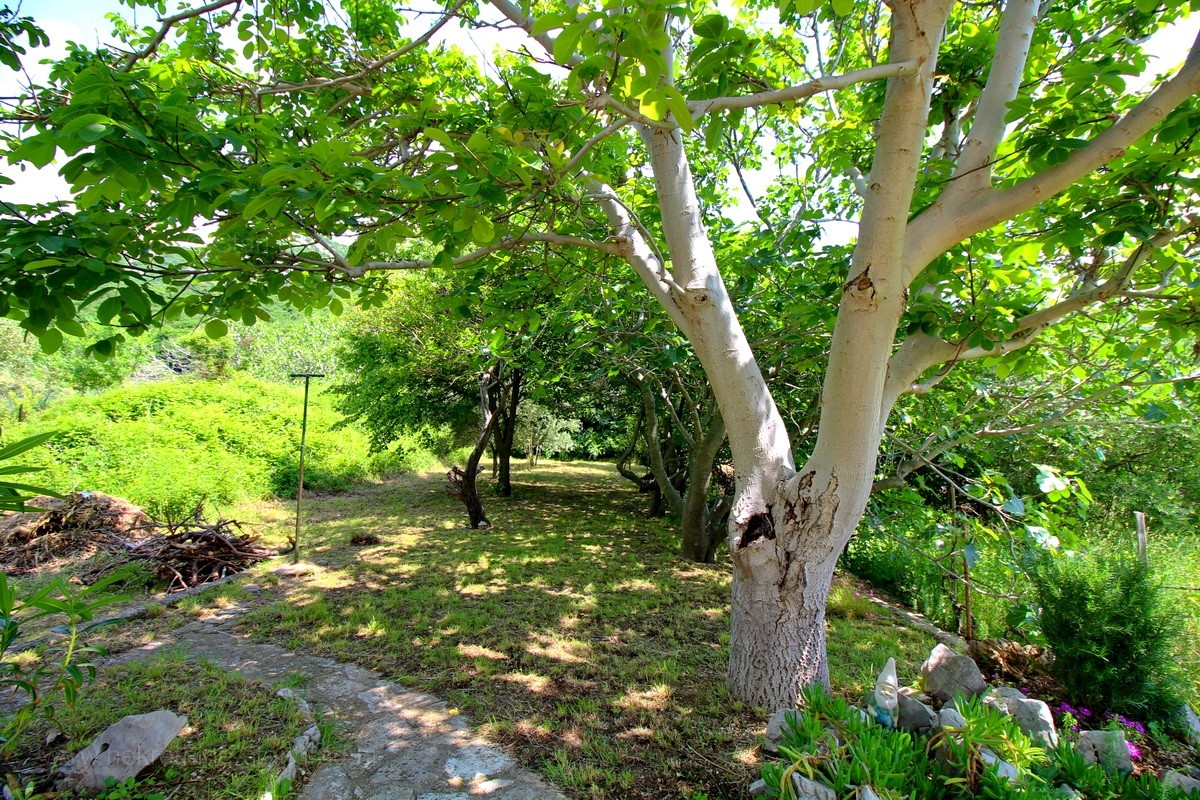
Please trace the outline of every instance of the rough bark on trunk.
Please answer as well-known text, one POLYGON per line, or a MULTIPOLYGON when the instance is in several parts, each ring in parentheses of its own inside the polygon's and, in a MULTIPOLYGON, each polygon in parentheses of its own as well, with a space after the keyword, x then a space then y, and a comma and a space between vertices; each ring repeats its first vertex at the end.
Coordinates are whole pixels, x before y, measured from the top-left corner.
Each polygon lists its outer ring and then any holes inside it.
POLYGON ((499 416, 496 412, 496 401, 500 376, 503 364, 498 363, 483 373, 480 380, 480 405, 483 422, 475 445, 463 469, 453 466, 447 474, 447 492, 461 501, 466 508, 471 527, 488 527, 490 523, 478 491, 477 479, 481 470, 480 462, 492 438, 499 416))
POLYGON ((511 453, 516 431, 518 409, 523 379, 522 370, 512 370, 498 406, 497 415, 499 419, 497 424, 495 449, 498 462, 497 483, 497 491, 500 496, 511 497, 512 493, 511 472, 511 453))

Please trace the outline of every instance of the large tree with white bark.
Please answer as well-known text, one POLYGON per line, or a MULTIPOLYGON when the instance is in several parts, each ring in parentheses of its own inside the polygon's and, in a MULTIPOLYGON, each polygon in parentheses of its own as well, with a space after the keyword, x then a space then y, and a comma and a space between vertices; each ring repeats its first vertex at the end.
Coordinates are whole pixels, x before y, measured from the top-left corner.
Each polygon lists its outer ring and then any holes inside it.
POLYGON ((10 161, 42 167, 54 160, 72 188, 73 204, 5 205, 0 210, 0 307, 52 350, 90 313, 113 332, 92 346, 100 357, 165 316, 193 315, 219 336, 228 318, 253 323, 273 298, 306 307, 379 302, 385 271, 456 266, 481 282, 543 265, 542 282, 565 294, 595 290, 648 292, 683 334, 705 371, 731 446, 737 482, 728 535, 734 575, 728 680, 736 696, 770 707, 792 704, 804 683, 828 680, 823 613, 835 562, 866 508, 888 419, 905 394, 927 392, 962 362, 981 359, 1036 369, 1033 344, 1076 319, 1134 319, 1130 356, 1176 345, 1186 336, 1197 298, 1194 268, 1200 44, 1149 66, 1144 38, 1182 15, 1182 7, 1156 0, 954 2, 950 0, 745 0, 735 10, 700 0, 464 2, 419 12, 376 0, 325 6, 314 0, 215 1, 179 11, 159 0, 150 26, 116 23, 117 44, 96 51, 79 45, 10 110, 10 161), (822 381, 819 416, 807 442, 793 441, 740 320, 748 315, 822 333, 817 349, 796 343, 797 361, 822 381), (482 65, 442 39, 452 29, 505 29, 510 39, 482 65), (411 238, 434 244, 429 261, 398 258, 411 238), (835 220, 855 224, 852 247, 829 240, 835 220), (1157 67, 1165 74, 1141 90, 1129 84, 1157 67), (779 314, 755 291, 775 287, 779 314))

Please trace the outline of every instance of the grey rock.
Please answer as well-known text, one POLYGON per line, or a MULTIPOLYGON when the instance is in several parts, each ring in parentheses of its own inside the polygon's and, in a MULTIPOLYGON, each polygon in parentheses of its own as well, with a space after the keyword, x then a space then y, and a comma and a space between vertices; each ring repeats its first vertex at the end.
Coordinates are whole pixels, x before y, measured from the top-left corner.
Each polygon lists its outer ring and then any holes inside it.
POLYGON ((1040 700, 1028 697, 1018 690, 1008 687, 998 687, 989 691, 983 698, 984 704, 992 707, 1010 716, 1020 729, 1031 737, 1035 742, 1051 748, 1057 746, 1058 740, 1057 730, 1050 710, 1047 704, 1040 700))
POLYGON ((107 728, 87 747, 71 759, 62 769, 64 775, 59 788, 94 790, 104 789, 108 778, 120 782, 134 776, 147 766, 157 760, 187 723, 187 719, 164 709, 145 714, 127 716, 107 728))
POLYGON ((878 794, 874 792, 872 787, 864 785, 865 786, 859 786, 856 791, 856 800, 880 800, 878 794))
POLYGON ((966 720, 958 710, 952 706, 942 707, 939 713, 938 720, 940 725, 943 729, 948 728, 963 728, 966 724, 966 720))
POLYGON ((774 712, 768 722, 763 744, 763 751, 774 756, 779 752, 778 745, 781 739, 786 721, 786 714, 795 713, 795 708, 780 708, 774 712))
POLYGON ((995 765, 998 777, 1008 780, 1016 780, 1018 776, 1018 771, 1014 765, 999 758, 999 756, 989 749, 983 748, 980 753, 981 757, 985 764, 990 765, 995 765))
POLYGON ((768 788, 766 783, 763 779, 758 779, 749 785, 747 790, 750 797, 755 798, 761 797, 766 794, 768 788))
POLYGON ((1076 743, 1076 750, 1083 756, 1085 763, 1099 764, 1108 772, 1128 773, 1132 771, 1132 761, 1128 751, 1126 738, 1121 731, 1093 731, 1082 731, 1076 743))
POLYGON ((925 691, 932 697, 943 703, 950 701, 958 692, 971 697, 980 694, 987 688, 980 669, 969 656, 956 654, 943 644, 938 644, 921 668, 925 691))
POLYGON ((289 700, 296 704, 305 721, 311 723, 315 721, 310 705, 297 690, 289 687, 285 687, 278 690, 275 695, 289 700))
POLYGON ((1169 770, 1162 774, 1161 779, 1162 783, 1166 786, 1177 788, 1186 793, 1193 794, 1200 792, 1200 781, 1194 778, 1174 770, 1169 770))
POLYGON ((938 722, 938 717, 932 709, 920 701, 901 693, 898 697, 898 712, 896 728, 911 731, 915 733, 922 734, 930 732, 938 722))
POLYGON ((832 789, 809 779, 797 773, 792 773, 792 781, 797 800, 837 800, 837 795, 832 789))
POLYGON ((1200 748, 1200 718, 1194 710, 1187 704, 1183 704, 1178 711, 1179 722, 1183 730, 1184 735, 1192 745, 1200 748))
POLYGON ((259 593, 264 589, 261 585, 257 583, 248 583, 244 585, 243 584, 242 589, 248 593, 255 594, 259 593))
POLYGON ((1064 783, 1057 787, 1058 794, 1067 800, 1077 800, 1082 797, 1075 789, 1068 784, 1064 783))

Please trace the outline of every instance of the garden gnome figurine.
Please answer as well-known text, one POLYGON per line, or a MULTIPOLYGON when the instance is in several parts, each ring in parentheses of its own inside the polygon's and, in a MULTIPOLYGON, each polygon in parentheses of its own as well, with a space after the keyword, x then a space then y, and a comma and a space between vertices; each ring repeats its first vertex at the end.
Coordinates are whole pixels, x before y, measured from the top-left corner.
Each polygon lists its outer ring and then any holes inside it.
POLYGON ((889 658, 876 680, 871 706, 875 718, 883 727, 891 729, 896 725, 898 701, 898 680, 894 658, 889 658))

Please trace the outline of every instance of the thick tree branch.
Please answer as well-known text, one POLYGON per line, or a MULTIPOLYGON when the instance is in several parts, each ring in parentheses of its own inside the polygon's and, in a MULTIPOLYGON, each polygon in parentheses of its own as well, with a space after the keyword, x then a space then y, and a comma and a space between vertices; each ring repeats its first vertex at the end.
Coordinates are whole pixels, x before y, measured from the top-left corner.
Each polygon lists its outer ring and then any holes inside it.
POLYGON ((1022 79, 1038 16, 1039 0, 1008 0, 1004 8, 996 47, 987 82, 981 96, 947 193, 948 197, 955 193, 979 191, 990 186, 991 171, 990 165, 1004 134, 1008 104, 1016 98, 1022 79))
POLYGON ((938 202, 909 223, 904 256, 905 280, 909 285, 930 262, 955 244, 1032 208, 1067 188, 1088 174, 1123 155, 1126 148, 1143 136, 1178 106, 1200 91, 1200 37, 1198 37, 1180 71, 1088 144, 1076 150, 1063 162, 1004 189, 986 189, 965 202, 938 202))
POLYGON ((823 76, 804 84, 742 96, 731 96, 710 99, 687 101, 694 120, 714 111, 754 108, 797 101, 825 92, 848 87, 860 83, 916 74, 920 65, 918 60, 911 59, 904 61, 880 65, 839 75, 823 76))

